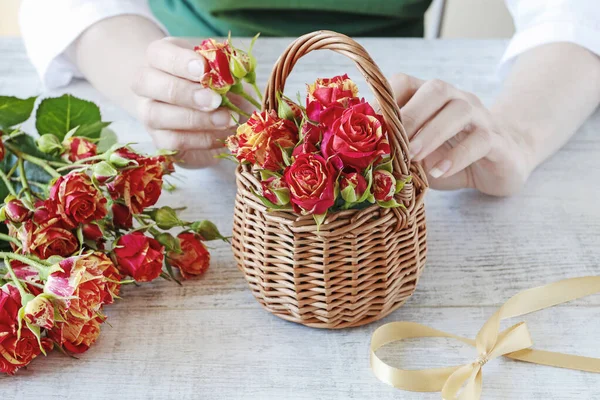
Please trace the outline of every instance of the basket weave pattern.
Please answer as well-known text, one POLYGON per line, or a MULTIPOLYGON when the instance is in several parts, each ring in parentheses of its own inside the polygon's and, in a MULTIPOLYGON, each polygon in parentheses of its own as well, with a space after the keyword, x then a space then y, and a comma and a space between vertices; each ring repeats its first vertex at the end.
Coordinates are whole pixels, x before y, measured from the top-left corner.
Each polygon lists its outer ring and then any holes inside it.
POLYGON ((311 215, 304 216, 285 211, 269 211, 253 193, 260 190, 260 181, 248 166, 239 166, 236 173, 238 186, 234 216, 233 249, 238 266, 245 276, 254 295, 263 307, 281 318, 313 327, 324 328, 342 328, 362 325, 380 319, 401 306, 414 291, 426 259, 426 229, 423 199, 427 186, 426 176, 420 165, 408 160, 408 140, 400 119, 400 113, 387 80, 362 46, 346 36, 331 31, 317 31, 299 38, 290 45, 275 64, 266 90, 263 109, 277 109, 276 94, 283 90, 286 78, 299 58, 311 51, 321 49, 333 50, 352 59, 372 89, 386 124, 393 157, 394 174, 398 180, 411 176, 411 180, 395 198, 406 207, 386 209, 374 205, 362 210, 348 210, 330 214, 318 229, 311 215))

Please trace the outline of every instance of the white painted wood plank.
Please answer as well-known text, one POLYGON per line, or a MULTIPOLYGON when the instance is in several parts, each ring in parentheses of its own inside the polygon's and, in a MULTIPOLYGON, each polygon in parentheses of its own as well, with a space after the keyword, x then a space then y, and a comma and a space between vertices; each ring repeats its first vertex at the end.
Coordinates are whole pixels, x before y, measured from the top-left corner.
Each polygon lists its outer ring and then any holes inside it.
MULTIPOLYGON (((378 324, 340 332, 317 331, 281 321, 263 311, 252 298, 226 244, 220 244, 212 251, 213 264, 201 280, 186 282, 182 288, 162 281, 125 290, 125 299, 108 308, 113 328, 105 327, 100 343, 78 361, 55 355, 38 361, 16 378, 0 378, 2 398, 37 398, 42 392, 49 398, 156 398, 351 399, 378 398, 436 399, 440 396, 398 392, 378 382, 367 369, 369 336, 378 324)), ((599 273, 600 212, 596 206, 600 197, 598 154, 600 150, 600 113, 596 114, 568 145, 534 174, 523 193, 508 199, 494 199, 471 191, 453 192, 430 192, 427 199, 429 238, 429 260, 415 297, 385 321, 405 319, 424 323, 472 337, 495 308, 517 291, 563 278, 599 273)), ((505 45, 504 41, 367 39, 362 42, 387 75, 399 71, 425 78, 438 77, 477 94, 488 104, 500 88, 494 69, 505 45)), ((598 399, 599 378, 595 375, 506 362, 488 364, 485 368, 485 399, 598 399)), ((577 302, 578 307, 561 307, 533 316, 532 332, 540 347, 598 356, 596 335, 600 325, 600 295, 577 302)), ((225 233, 230 233, 234 190, 233 166, 223 163, 216 168, 199 171, 181 171, 180 190, 161 199, 163 203, 186 207, 189 218, 210 217, 225 233)), ((18 39, 0 41, 0 93, 27 96, 43 93, 18 39)), ((351 64, 342 57, 321 51, 303 58, 288 80, 288 94, 303 90, 304 84, 315 78, 346 72, 357 78, 351 64)), ((63 90, 43 94, 56 95, 67 92, 99 102, 106 120, 116 121, 114 127, 123 141, 137 141, 149 148, 149 140, 139 124, 105 99, 85 82, 78 82, 63 90)), ((260 67, 258 75, 264 82, 272 64, 290 39, 261 39, 256 50, 260 67)), ((473 358, 468 349, 451 360, 451 351, 442 357, 429 353, 416 367, 473 358)), ((366 86, 358 84, 366 95, 366 86)))

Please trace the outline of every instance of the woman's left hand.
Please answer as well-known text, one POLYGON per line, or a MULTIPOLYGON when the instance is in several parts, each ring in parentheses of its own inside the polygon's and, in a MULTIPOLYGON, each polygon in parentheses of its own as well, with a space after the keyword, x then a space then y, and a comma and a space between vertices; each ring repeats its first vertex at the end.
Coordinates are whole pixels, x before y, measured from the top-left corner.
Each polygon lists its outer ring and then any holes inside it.
POLYGON ((425 81, 403 74, 396 74, 390 81, 397 101, 401 109, 401 118, 409 139, 411 158, 416 161, 421 161, 429 176, 431 187, 439 189, 475 188, 486 194, 504 196, 517 192, 524 184, 532 170, 529 144, 523 132, 486 108, 476 95, 460 90, 445 82, 438 80, 425 81))

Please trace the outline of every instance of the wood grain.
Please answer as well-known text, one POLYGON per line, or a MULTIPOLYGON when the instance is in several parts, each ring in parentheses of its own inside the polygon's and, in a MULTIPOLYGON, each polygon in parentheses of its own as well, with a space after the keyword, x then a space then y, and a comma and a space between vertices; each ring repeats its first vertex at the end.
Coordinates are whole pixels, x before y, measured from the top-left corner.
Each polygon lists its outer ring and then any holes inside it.
MULTIPOLYGON (((411 320, 472 337, 495 308, 517 291, 567 277, 599 274, 600 256, 600 185, 600 113, 596 113, 569 144, 534 173, 523 192, 509 199, 494 199, 471 191, 427 193, 427 208, 429 239, 428 263, 415 294, 404 306, 383 321, 365 327, 335 332, 314 330, 282 321, 263 311, 251 295, 241 274, 236 270, 230 248, 219 243, 214 249, 211 270, 200 280, 186 282, 182 288, 163 281, 124 290, 125 299, 108 308, 109 321, 98 344, 78 361, 56 354, 38 360, 15 378, 0 377, 1 399, 81 399, 172 399, 438 399, 440 395, 399 392, 375 380, 368 367, 368 345, 371 332, 382 323, 397 320, 411 320)), ((494 72, 506 42, 491 40, 465 40, 369 39, 360 41, 387 75, 400 71, 427 79, 437 77, 473 92, 489 104, 500 87, 494 72)), ((484 399, 599 399, 600 376, 500 360, 491 362, 484 368, 484 399)), ((0 93, 23 96, 70 93, 100 102, 105 119, 113 121, 122 141, 135 141, 150 149, 149 141, 141 126, 84 82, 77 82, 62 91, 44 92, 18 40, 2 39, 0 43, 0 93)), ((600 295, 527 317, 537 347, 599 357, 597 333, 600 328, 600 295)), ((225 232, 231 232, 235 187, 233 165, 222 163, 216 168, 198 171, 180 171, 179 190, 162 198, 161 203, 188 207, 183 216, 212 219, 225 232)), ((408 367, 451 365, 475 358, 474 350, 444 341, 413 343, 411 355, 398 346, 383 350, 393 360, 415 360, 408 367)), ((301 60, 287 82, 287 93, 292 96, 314 78, 349 72, 367 97, 371 98, 349 61, 327 52, 314 52, 301 60)), ((264 82, 273 63, 290 39, 261 39, 256 49, 260 69, 257 74, 264 82)))

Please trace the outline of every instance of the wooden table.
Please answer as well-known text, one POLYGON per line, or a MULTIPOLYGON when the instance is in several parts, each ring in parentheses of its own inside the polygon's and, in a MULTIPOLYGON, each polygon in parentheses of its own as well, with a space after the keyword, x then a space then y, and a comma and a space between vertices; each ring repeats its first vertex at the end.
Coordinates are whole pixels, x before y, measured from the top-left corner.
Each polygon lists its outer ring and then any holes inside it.
MULTIPOLYGON (((369 370, 368 347, 372 331, 383 323, 398 320, 416 321, 472 338, 495 309, 517 291, 564 278, 598 274, 600 259, 600 113, 595 114, 568 145, 534 173, 523 192, 511 198, 491 198, 472 191, 428 193, 429 260, 416 293, 404 306, 384 320, 365 327, 339 331, 316 330, 285 322, 263 311, 251 295, 227 245, 215 246, 211 270, 200 280, 187 282, 181 287, 165 281, 124 289, 123 299, 106 309, 111 326, 105 325, 97 345, 77 360, 56 353, 40 358, 14 378, 0 377, 1 399, 254 399, 439 399, 440 395, 401 392, 378 381, 369 370)), ((500 87, 494 71, 506 43, 502 41, 451 40, 445 41, 370 39, 361 41, 386 74, 399 71, 425 78, 440 78, 476 94, 489 103, 500 87)), ((484 367, 484 399, 600 399, 600 375, 544 367, 497 359, 484 367)), ((599 357, 600 295, 526 317, 537 347, 599 357)), ((100 103, 106 120, 116 121, 113 126, 123 141, 149 142, 141 126, 84 82, 78 82, 61 91, 44 93, 19 40, 1 39, 0 44, 0 93, 23 96, 71 93, 100 103)), ((234 192, 233 166, 225 162, 214 169, 181 172, 180 190, 163 198, 162 202, 188 207, 185 216, 212 218, 224 232, 231 232, 234 192)), ((385 358, 411 368, 456 365, 475 358, 475 350, 442 339, 411 342, 409 347, 391 346, 385 358)), ((348 72, 356 79, 359 75, 345 58, 328 52, 317 52, 302 60, 288 82, 288 92, 293 94, 314 78, 348 72)), ((271 66, 289 39, 261 39, 256 49, 260 67, 258 76, 265 81, 271 66)))

